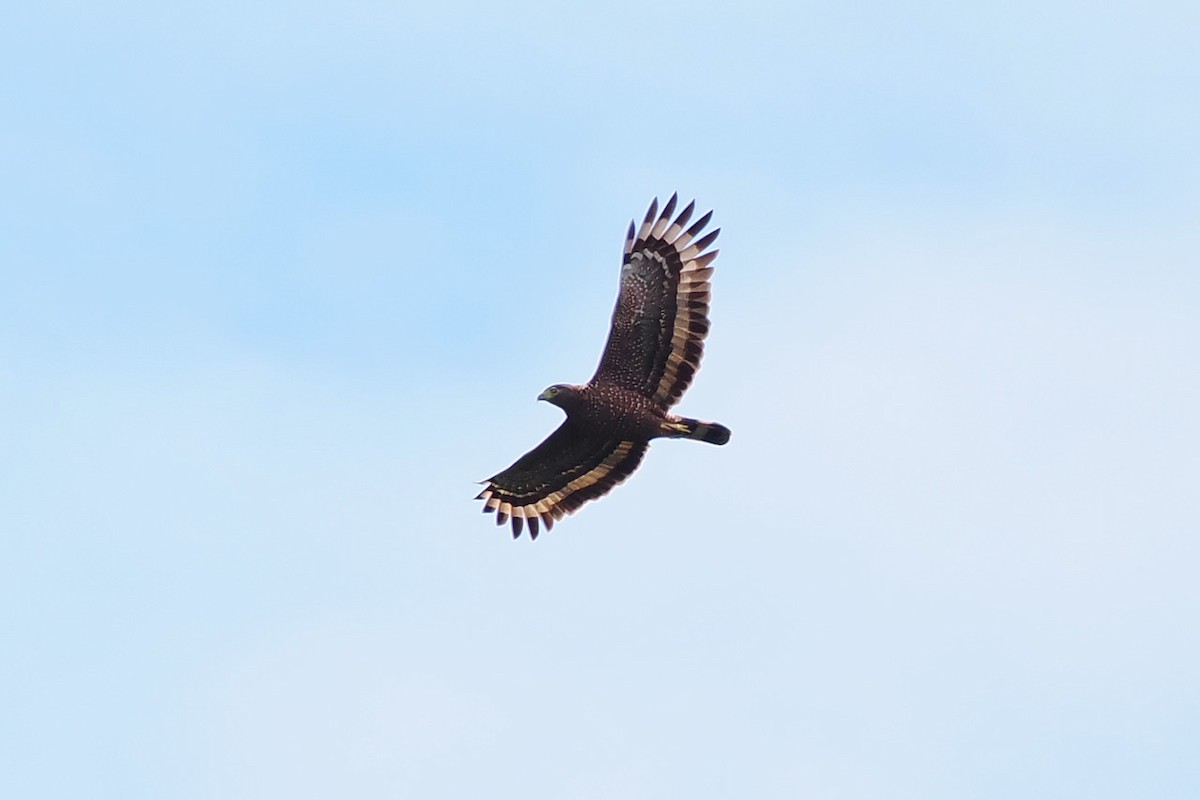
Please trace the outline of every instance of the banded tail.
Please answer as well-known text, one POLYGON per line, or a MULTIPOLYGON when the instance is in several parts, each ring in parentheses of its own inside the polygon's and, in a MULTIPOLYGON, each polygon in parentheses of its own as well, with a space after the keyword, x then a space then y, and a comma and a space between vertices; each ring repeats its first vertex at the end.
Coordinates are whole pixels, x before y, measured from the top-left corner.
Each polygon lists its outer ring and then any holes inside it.
POLYGON ((681 418, 668 426, 671 431, 668 435, 674 438, 686 438, 693 439, 716 445, 724 445, 729 441, 731 434, 730 429, 723 425, 713 422, 709 422, 688 418, 681 418))

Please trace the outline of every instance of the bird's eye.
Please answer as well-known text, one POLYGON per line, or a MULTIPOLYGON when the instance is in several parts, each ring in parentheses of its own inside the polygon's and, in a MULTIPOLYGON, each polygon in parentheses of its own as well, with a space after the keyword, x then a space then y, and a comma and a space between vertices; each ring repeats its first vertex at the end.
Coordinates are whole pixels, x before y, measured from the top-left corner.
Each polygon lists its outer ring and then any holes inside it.
POLYGON ((557 387, 551 387, 549 390, 549 396, 553 396, 558 394, 559 390, 557 387))

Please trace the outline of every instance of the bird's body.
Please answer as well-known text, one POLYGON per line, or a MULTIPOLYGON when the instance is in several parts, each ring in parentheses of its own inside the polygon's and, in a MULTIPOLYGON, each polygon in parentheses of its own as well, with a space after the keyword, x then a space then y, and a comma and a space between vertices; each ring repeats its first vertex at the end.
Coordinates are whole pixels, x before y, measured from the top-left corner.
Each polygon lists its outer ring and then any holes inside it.
POLYGON ((717 237, 716 229, 699 240, 694 239, 712 217, 710 212, 684 231, 695 204, 690 204, 671 222, 677 198, 673 195, 658 218, 655 199, 637 235, 631 222, 625 246, 620 289, 606 346, 595 376, 585 385, 555 384, 539 397, 563 408, 568 419, 538 447, 489 480, 477 499, 484 500, 484 512, 495 512, 501 526, 511 518, 514 536, 518 536, 527 520, 532 538, 537 536, 539 519, 549 530, 555 522, 589 500, 605 494, 635 470, 652 438, 693 438, 713 444, 727 443, 730 433, 723 425, 675 416, 668 411, 688 387, 698 367, 709 325, 707 314, 711 288, 708 280, 718 251, 703 252, 717 237))
POLYGON ((690 435, 688 424, 696 421, 670 414, 659 403, 639 392, 603 381, 594 381, 581 386, 555 386, 559 391, 553 398, 544 398, 561 407, 579 430, 597 433, 606 433, 621 438, 637 440, 659 438, 700 438, 690 435))
POLYGON ((660 428, 671 416, 658 404, 641 393, 606 382, 597 382, 569 388, 575 390, 569 400, 561 393, 550 401, 563 408, 570 419, 582 428, 607 431, 626 438, 647 439, 660 435, 660 428), (564 402, 554 402, 561 398, 564 402))

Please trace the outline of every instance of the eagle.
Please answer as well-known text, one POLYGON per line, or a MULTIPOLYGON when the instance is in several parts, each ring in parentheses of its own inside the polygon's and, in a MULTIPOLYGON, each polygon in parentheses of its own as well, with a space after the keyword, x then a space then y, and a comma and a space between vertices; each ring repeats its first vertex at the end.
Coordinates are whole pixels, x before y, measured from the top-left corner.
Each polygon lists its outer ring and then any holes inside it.
POLYGON ((698 368, 709 327, 710 279, 718 250, 709 250, 720 229, 701 235, 713 216, 711 210, 688 227, 696 203, 691 202, 672 220, 678 197, 674 193, 659 214, 655 197, 638 229, 632 220, 624 244, 619 290, 609 334, 598 368, 588 384, 554 384, 537 397, 563 409, 567 418, 547 439, 503 471, 482 482, 485 488, 475 499, 484 501, 483 512, 495 513, 497 526, 510 521, 514 538, 519 537, 526 522, 532 539, 538 536, 540 521, 549 531, 557 521, 626 480, 639 465, 652 438, 686 438, 723 446, 730 439, 730 430, 723 425, 669 414, 691 383, 698 368))

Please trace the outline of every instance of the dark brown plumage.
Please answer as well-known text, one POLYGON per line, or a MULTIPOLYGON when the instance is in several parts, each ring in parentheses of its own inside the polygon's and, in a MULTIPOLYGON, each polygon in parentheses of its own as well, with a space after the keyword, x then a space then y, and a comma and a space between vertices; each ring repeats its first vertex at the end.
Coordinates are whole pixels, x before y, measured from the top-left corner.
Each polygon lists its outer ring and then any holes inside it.
POLYGON ((540 521, 549 530, 555 522, 624 481, 639 465, 652 438, 692 438, 718 445, 728 442, 730 430, 720 424, 679 417, 667 412, 688 388, 698 368, 709 329, 708 306, 711 294, 710 277, 718 250, 705 251, 716 239, 719 229, 697 238, 712 217, 711 211, 685 229, 695 208, 692 202, 672 221, 677 199, 674 194, 659 215, 656 197, 638 230, 631 221, 625 244, 620 287, 608 339, 597 371, 589 383, 579 386, 558 384, 545 390, 539 398, 559 405, 568 417, 548 438, 507 469, 487 480, 477 499, 484 500, 484 512, 494 512, 499 526, 510 520, 515 538, 528 522, 531 537, 537 538, 540 521))

